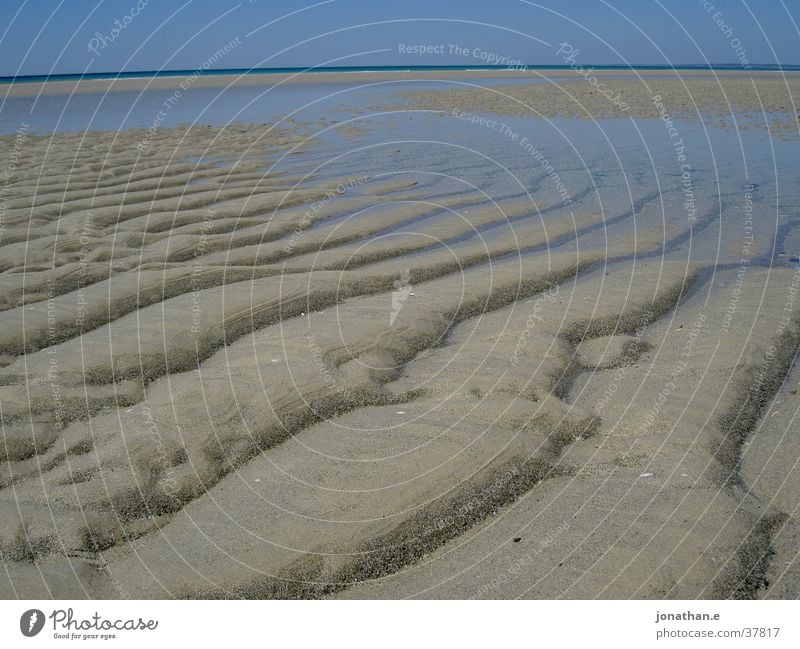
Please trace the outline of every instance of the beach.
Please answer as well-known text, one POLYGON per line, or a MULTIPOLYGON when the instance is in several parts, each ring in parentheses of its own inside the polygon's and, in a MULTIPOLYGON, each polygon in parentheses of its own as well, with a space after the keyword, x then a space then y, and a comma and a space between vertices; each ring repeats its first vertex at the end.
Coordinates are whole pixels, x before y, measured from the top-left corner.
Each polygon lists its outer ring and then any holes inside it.
POLYGON ((797 155, 800 73, 740 71, 523 70, 203 76, 189 84, 182 77, 17 84, 3 88, 0 219, 0 541, 2 598, 685 599, 794 599, 800 596, 800 444, 797 437, 800 333, 800 159, 797 155))

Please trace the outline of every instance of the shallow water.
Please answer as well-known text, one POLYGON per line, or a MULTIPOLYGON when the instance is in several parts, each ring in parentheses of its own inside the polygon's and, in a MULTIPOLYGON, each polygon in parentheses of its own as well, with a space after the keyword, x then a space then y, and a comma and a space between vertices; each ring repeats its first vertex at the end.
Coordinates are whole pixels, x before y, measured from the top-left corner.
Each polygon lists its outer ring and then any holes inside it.
MULTIPOLYGON (((15 133, 24 122, 31 133, 166 127, 182 124, 297 123, 314 141, 301 155, 291 152, 270 168, 274 171, 310 170, 315 176, 335 178, 368 170, 374 178, 410 177, 440 193, 458 193, 474 188, 484 192, 488 201, 510 196, 529 196, 537 208, 562 201, 562 207, 550 208, 567 219, 573 207, 596 209, 611 216, 625 207, 635 210, 638 192, 645 189, 659 197, 645 209, 660 211, 664 227, 692 225, 691 257, 726 265, 739 261, 743 235, 743 210, 752 207, 754 236, 758 241, 751 263, 786 264, 799 255, 796 233, 800 159, 795 155, 796 143, 767 137, 763 119, 690 121, 676 120, 672 134, 659 119, 602 120, 550 119, 483 114, 484 121, 472 124, 469 106, 452 106, 458 115, 425 111, 406 111, 396 92, 425 88, 536 82, 531 79, 465 79, 457 81, 412 81, 367 83, 364 87, 314 82, 273 87, 190 88, 176 96, 174 89, 5 98, 0 111, 0 133, 15 133), (748 187, 752 187, 752 199, 744 196, 748 187)), ((187 162, 206 162, 210 159, 193 157, 187 162)))

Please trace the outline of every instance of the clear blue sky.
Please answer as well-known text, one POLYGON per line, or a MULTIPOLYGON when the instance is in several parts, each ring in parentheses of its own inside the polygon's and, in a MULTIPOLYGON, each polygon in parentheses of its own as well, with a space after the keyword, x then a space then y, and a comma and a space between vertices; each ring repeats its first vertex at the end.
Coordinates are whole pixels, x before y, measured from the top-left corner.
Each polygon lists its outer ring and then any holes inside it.
POLYGON ((282 67, 331 65, 481 65, 480 51, 534 65, 564 64, 557 52, 559 42, 567 42, 580 51, 575 61, 584 64, 656 64, 735 63, 740 56, 755 64, 800 64, 800 0, 545 0, 526 2, 519 0, 332 0, 319 4, 318 0, 68 0, 0 0, 0 76, 18 75, 198 68, 226 43, 236 43, 212 68, 282 67), (446 46, 421 57, 401 52, 400 45, 446 46), (465 49, 466 57, 451 53, 450 44, 465 49), (146 5, 135 16, 137 3, 146 5))

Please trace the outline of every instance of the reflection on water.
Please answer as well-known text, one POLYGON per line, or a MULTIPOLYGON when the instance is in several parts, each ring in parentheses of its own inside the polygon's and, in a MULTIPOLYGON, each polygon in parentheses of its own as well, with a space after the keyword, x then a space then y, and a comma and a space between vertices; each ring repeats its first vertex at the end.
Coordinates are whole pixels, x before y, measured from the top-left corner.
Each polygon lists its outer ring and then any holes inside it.
MULTIPOLYGON (((409 176, 439 196, 477 190, 484 193, 488 202, 511 196, 528 196, 539 218, 574 218, 575 213, 600 212, 610 224, 629 211, 630 233, 661 227, 666 253, 718 264, 791 264, 800 255, 796 180, 800 159, 794 154, 795 142, 770 139, 762 119, 739 120, 738 129, 728 122, 677 121, 671 130, 658 120, 601 120, 549 119, 484 114, 472 119, 469 106, 452 106, 454 112, 406 111, 395 93, 434 85, 520 83, 532 80, 466 79, 456 82, 375 82, 357 88, 342 84, 310 83, 271 87, 192 88, 177 95, 175 90, 123 91, 7 98, 0 109, 0 132, 15 133, 24 121, 32 133, 139 128, 164 128, 186 123, 211 124, 296 122, 313 139, 310 146, 292 151, 270 170, 291 173, 300 167, 315 178, 339 178, 368 171, 372 177, 409 176)), ((502 234, 497 227, 476 232, 488 242, 502 234)), ((608 236, 608 228, 596 227, 596 236, 608 236)))

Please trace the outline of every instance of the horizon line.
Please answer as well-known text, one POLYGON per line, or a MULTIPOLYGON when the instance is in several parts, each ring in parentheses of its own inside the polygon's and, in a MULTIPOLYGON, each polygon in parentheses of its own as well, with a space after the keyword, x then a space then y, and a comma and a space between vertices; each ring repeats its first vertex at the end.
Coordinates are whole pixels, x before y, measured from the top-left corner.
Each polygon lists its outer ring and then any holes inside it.
MULTIPOLYGON (((514 65, 415 65, 316 66, 247 68, 193 69, 146 70, 124 71, 106 71, 87 73, 62 73, 23 75, 0 75, 0 83, 18 83, 94 79, 106 79, 140 77, 179 76, 199 72, 204 75, 263 74, 298 73, 322 73, 360 71, 402 71, 409 72, 431 70, 498 71, 551 70, 568 70, 574 67, 570 65, 542 64, 520 64, 514 65)), ((592 64, 580 67, 584 70, 588 69, 611 70, 699 70, 780 71, 800 71, 800 64, 753 64, 745 66, 738 63, 686 63, 682 64, 637 64, 633 65, 613 64, 592 64)))

